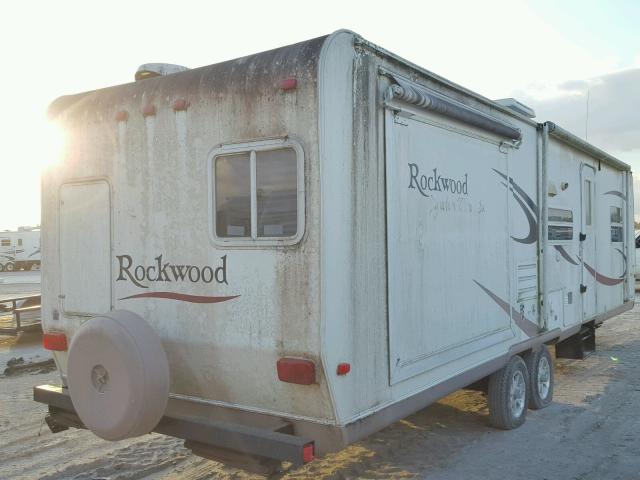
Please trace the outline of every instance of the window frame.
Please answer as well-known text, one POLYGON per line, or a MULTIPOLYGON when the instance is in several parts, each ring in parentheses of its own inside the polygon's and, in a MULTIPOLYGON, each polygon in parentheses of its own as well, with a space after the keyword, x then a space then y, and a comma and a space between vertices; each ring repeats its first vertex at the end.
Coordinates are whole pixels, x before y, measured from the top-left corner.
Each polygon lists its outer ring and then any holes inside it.
POLYGON ((556 244, 572 244, 575 240, 575 232, 576 230, 574 224, 575 218, 573 209, 568 207, 560 206, 548 206, 547 211, 547 241, 556 244), (549 229, 552 227, 571 227, 571 239, 549 239, 549 229), (569 212, 571 217, 571 221, 559 220, 549 220, 549 211, 553 209, 569 212))
POLYGON ((227 247, 259 248, 295 245, 301 241, 305 232, 305 171, 304 152, 300 143, 286 136, 285 138, 269 139, 230 144, 224 144, 214 149, 208 156, 208 172, 209 194, 208 202, 209 212, 209 234, 212 241, 216 246, 227 247), (257 190, 256 157, 255 152, 284 149, 289 148, 293 149, 296 155, 297 181, 297 230, 295 235, 290 237, 257 237, 257 190), (249 237, 218 237, 216 230, 216 189, 215 162, 218 157, 241 153, 249 153, 250 158, 251 212, 251 231, 249 237))
POLYGON ((610 205, 609 211, 610 225, 610 243, 624 243, 624 236, 623 213, 623 208, 615 205, 610 205), (613 241, 613 236, 612 234, 613 228, 620 228, 621 232, 621 240, 617 241, 613 241), (612 219, 611 210, 615 208, 615 209, 619 210, 620 218, 620 222, 614 222, 612 219))

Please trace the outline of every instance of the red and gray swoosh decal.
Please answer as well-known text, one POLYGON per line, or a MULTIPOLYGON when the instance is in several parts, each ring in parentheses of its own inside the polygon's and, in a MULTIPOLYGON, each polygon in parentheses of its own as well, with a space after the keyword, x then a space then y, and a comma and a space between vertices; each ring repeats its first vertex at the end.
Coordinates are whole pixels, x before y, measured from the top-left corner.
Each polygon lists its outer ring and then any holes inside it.
MULTIPOLYGON (((592 266, 585 262, 583 263, 586 270, 595 278, 598 283, 609 286, 617 285, 623 282, 627 273, 627 261, 626 256, 619 248, 614 248, 623 256, 624 268, 624 272, 620 277, 616 278, 609 277, 598 272, 592 266)), ((580 257, 577 257, 579 261, 573 259, 563 246, 558 245, 554 245, 554 247, 561 255, 565 260, 573 265, 580 266, 580 257)))
POLYGON ((522 314, 505 301, 477 281, 473 280, 489 297, 493 299, 496 303, 507 315, 511 314, 511 317, 519 328, 523 330, 525 334, 530 337, 537 336, 539 332, 537 324, 528 319, 522 314))
POLYGON ((239 295, 231 296, 202 296, 183 294, 171 292, 149 292, 145 293, 137 294, 121 298, 118 300, 123 300, 145 298, 154 298, 167 299, 193 303, 210 304, 223 302, 234 299, 239 297, 239 295))
POLYGON ((562 245, 554 245, 554 247, 561 255, 566 261, 578 267, 579 263, 580 262, 576 262, 569 254, 562 245))
POLYGON ((501 183, 510 190, 526 216, 529 226, 529 231, 526 237, 519 238, 512 236, 511 237, 515 242, 526 244, 531 244, 536 242, 538 238, 538 224, 537 220, 538 214, 538 207, 531 197, 511 178, 505 174, 496 169, 493 169, 497 174, 501 176, 504 180, 509 182, 509 185, 501 183))
POLYGON ((619 252, 622 255, 624 264, 624 270, 622 274, 618 277, 623 279, 626 277, 628 269, 627 264, 627 258, 623 251, 621 249, 617 248, 614 249, 619 252))
POLYGON ((624 201, 628 200, 627 199, 626 195, 623 193, 619 191, 611 190, 613 191, 608 191, 603 193, 603 195, 611 195, 616 196, 620 198, 624 201))
POLYGON ((607 286, 611 286, 619 284, 624 281, 624 277, 618 278, 613 278, 603 275, 598 272, 591 266, 584 261, 584 265, 588 272, 595 278, 597 282, 607 286))

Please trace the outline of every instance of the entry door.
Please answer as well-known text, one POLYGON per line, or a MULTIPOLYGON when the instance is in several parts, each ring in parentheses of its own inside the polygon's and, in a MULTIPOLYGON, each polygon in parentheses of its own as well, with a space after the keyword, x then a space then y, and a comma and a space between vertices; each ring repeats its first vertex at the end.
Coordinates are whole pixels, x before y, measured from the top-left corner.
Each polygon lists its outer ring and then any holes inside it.
POLYGON ((595 169, 588 165, 584 164, 581 167, 581 215, 580 244, 580 257, 582 261, 582 273, 580 291, 581 289, 583 320, 593 317, 596 313, 597 303, 596 294, 597 290, 595 274, 596 260, 596 235, 595 196, 596 192, 595 173, 595 169))

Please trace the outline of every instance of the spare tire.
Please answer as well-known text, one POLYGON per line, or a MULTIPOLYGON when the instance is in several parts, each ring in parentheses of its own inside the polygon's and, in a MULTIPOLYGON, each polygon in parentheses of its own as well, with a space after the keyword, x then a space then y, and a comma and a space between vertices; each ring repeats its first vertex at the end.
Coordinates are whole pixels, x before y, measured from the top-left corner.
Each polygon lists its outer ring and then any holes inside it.
POLYGON ((86 427, 99 437, 108 440, 118 440, 150 433, 164 415, 169 393, 169 370, 167 358, 158 335, 142 317, 130 311, 117 310, 89 319, 75 334, 69 347, 67 379, 71 400, 78 415, 86 427))

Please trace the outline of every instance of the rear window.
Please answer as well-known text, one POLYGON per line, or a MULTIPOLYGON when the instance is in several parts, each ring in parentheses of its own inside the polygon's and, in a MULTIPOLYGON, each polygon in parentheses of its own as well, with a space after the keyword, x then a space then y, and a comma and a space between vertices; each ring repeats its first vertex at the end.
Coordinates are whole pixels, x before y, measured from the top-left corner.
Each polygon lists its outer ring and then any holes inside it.
POLYGON ((216 235, 220 237, 249 237, 251 232, 251 192, 250 157, 248 153, 217 157, 215 161, 216 201, 216 235))
POLYGON ((256 152, 256 169, 257 237, 295 237, 297 230, 297 163, 296 154, 292 148, 256 152))
POLYGON ((280 141, 276 143, 270 142, 247 144, 247 148, 240 151, 241 146, 227 148, 229 154, 222 151, 215 155, 212 162, 213 204, 213 237, 226 243, 259 242, 294 243, 302 235, 304 206, 302 150, 295 145, 280 141))

